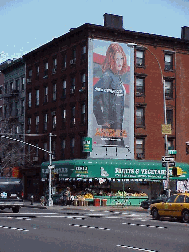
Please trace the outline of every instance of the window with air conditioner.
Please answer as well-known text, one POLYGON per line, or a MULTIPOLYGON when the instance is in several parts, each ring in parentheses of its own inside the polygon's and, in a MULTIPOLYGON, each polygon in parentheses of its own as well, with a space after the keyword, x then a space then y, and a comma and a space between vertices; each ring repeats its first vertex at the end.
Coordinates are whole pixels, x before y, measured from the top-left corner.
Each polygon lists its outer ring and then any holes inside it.
POLYGON ((136 95, 139 96, 143 96, 144 94, 144 88, 145 84, 144 86, 144 80, 146 79, 137 77, 136 80, 136 95))
POLYGON ((173 97, 173 81, 171 80, 165 80, 165 95, 166 99, 172 99, 173 97))
POLYGON ((71 77, 71 83, 70 94, 74 94, 75 92, 75 77, 71 77))

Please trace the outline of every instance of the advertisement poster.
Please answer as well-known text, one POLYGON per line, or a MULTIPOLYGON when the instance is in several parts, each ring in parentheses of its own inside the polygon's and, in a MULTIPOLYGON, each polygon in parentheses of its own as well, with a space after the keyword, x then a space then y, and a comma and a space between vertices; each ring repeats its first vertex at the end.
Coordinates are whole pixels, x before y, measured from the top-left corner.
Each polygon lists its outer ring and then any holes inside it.
POLYGON ((127 44, 94 39, 92 42, 92 63, 89 67, 91 70, 92 80, 93 86, 91 91, 92 95, 93 103, 88 105, 93 110, 92 117, 92 130, 91 130, 93 142, 93 150, 92 157, 115 158, 129 159, 132 158, 134 141, 134 95, 134 72, 132 67, 133 65, 133 56, 130 48, 127 44))

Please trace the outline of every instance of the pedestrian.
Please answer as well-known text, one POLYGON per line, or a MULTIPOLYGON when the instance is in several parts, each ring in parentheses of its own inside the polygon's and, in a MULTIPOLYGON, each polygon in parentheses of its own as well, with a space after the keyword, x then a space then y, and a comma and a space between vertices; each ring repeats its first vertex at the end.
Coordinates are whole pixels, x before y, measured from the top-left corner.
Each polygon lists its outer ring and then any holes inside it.
POLYGON ((63 205, 66 206, 69 202, 70 204, 70 195, 71 197, 70 187, 67 187, 63 194, 63 205))

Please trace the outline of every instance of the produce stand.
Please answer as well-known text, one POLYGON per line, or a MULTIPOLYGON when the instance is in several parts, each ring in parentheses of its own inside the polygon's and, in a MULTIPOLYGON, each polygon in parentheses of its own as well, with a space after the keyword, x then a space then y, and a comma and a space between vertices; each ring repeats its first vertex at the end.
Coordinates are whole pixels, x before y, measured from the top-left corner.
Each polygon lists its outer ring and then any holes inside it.
POLYGON ((148 196, 134 197, 136 196, 123 196, 125 197, 121 196, 94 196, 94 200, 96 198, 100 199, 101 203, 103 199, 105 199, 107 200, 106 205, 109 206, 123 205, 128 206, 140 206, 141 202, 148 199, 148 196))

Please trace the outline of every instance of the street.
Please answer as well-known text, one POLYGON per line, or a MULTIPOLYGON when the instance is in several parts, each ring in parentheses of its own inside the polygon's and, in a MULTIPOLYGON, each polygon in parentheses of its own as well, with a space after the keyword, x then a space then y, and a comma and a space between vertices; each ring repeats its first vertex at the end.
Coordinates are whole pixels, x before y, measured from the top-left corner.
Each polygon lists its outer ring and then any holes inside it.
POLYGON ((149 213, 140 213, 132 211, 128 212, 88 211, 82 211, 78 212, 71 210, 38 209, 25 207, 21 209, 20 213, 16 214, 8 210, 0 212, 0 252, 15 251, 26 251, 30 252, 37 251, 44 251, 48 252, 55 251, 104 251, 151 251, 172 252, 176 251, 189 252, 188 232, 189 224, 184 224, 177 221, 172 221, 168 220, 158 221, 152 220, 149 213))

